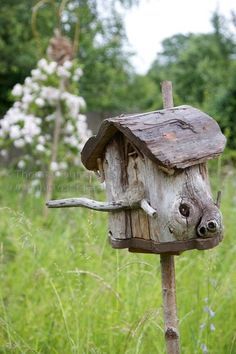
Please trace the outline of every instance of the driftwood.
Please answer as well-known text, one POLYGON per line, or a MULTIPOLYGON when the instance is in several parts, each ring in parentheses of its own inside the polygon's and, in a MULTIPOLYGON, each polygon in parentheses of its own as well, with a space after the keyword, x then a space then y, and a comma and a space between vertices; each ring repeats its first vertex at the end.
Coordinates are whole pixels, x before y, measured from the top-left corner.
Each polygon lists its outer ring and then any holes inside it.
POLYGON ((171 98, 168 102, 166 97, 167 108, 159 111, 136 115, 122 116, 104 120, 96 137, 91 137, 85 145, 81 155, 82 162, 88 170, 98 170, 97 158, 102 158, 106 146, 119 131, 146 156, 156 164, 162 166, 168 170, 177 169, 182 169, 197 164, 205 162, 220 155, 224 148, 226 141, 217 123, 208 115, 197 109, 190 106, 182 106, 170 108, 171 98))
POLYGON ((123 200, 111 202, 101 202, 86 198, 67 198, 69 199, 54 200, 48 201, 46 204, 48 208, 54 208, 77 207, 82 207, 98 211, 109 212, 119 211, 129 209, 135 209, 140 208, 144 210, 146 214, 152 217, 156 217, 157 215, 156 210, 153 209, 147 201, 147 200, 143 199, 139 201, 133 201, 131 202, 127 200, 123 200))

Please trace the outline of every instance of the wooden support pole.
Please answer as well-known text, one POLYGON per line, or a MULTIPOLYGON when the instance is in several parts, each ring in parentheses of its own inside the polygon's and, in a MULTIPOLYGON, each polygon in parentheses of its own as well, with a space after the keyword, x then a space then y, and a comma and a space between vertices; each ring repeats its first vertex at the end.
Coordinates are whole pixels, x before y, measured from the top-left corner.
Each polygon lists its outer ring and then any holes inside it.
POLYGON ((179 342, 178 321, 177 314, 176 295, 175 278, 175 274, 174 255, 162 254, 160 256, 161 265, 162 281, 163 307, 164 311, 165 333, 165 337, 167 352, 167 354, 179 354, 180 352, 179 342))
MULTIPOLYGON (((163 306, 164 313, 165 331, 165 337, 167 352, 167 354, 179 354, 180 352, 178 321, 177 313, 176 296, 175 275, 175 271, 174 256, 167 254, 161 254, 160 257, 161 266, 162 282, 163 306)), ((172 83, 169 81, 165 81, 161 83, 162 90, 163 104, 164 108, 172 108, 173 106, 172 83)))

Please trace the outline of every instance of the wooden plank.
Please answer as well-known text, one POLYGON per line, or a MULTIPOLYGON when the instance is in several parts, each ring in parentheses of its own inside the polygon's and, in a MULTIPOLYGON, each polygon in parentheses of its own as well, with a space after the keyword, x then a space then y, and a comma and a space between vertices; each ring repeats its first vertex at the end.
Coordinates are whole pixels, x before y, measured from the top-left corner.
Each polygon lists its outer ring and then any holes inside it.
POLYGON ((166 253, 173 254, 177 254, 184 251, 194 249, 203 250, 210 249, 217 246, 222 240, 220 237, 216 236, 217 237, 203 239, 199 238, 190 239, 188 240, 163 243, 152 241, 154 240, 146 240, 139 238, 134 238, 126 239, 122 240, 110 239, 110 242, 113 248, 120 249, 129 248, 130 251, 135 252, 139 251, 139 250, 143 253, 147 252, 148 253, 159 254, 166 253))
MULTIPOLYGON (((140 210, 132 210, 130 213, 131 220, 132 236, 136 238, 150 239, 149 234, 149 218, 144 211, 140 210)), ((128 182, 130 187, 136 183, 140 183, 140 182, 144 184, 145 176, 145 166, 139 155, 135 154, 127 157, 128 162, 127 166, 127 170, 128 182)))
MULTIPOLYGON (((124 160, 120 146, 121 141, 115 138, 106 146, 105 156, 103 162, 103 166, 105 177, 107 196, 108 202, 115 202, 124 198, 124 193, 127 188, 127 180, 126 171, 124 167, 124 160)), ((109 213, 109 237, 112 239, 127 239, 132 236, 130 224, 130 217, 129 212, 123 211, 109 213)))

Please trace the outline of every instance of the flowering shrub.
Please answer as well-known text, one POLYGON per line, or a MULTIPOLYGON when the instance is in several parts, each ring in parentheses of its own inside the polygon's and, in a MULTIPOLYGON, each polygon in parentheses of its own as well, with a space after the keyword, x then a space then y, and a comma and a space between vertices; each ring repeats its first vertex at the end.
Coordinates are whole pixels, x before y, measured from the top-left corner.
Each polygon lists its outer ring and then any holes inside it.
POLYGON ((6 156, 7 150, 12 144, 18 149, 22 151, 21 157, 17 164, 18 168, 23 169, 30 165, 38 168, 35 169, 43 171, 49 166, 51 159, 51 150, 53 138, 53 134, 58 105, 60 105, 62 116, 61 124, 60 139, 57 156, 57 162, 51 163, 50 169, 54 172, 59 172, 68 166, 80 163, 79 152, 90 135, 90 132, 87 127, 86 116, 82 113, 85 108, 85 102, 83 98, 78 95, 78 81, 82 75, 82 71, 76 60, 71 61, 67 60, 61 66, 53 61, 49 61, 43 58, 37 64, 37 68, 31 71, 31 76, 26 78, 23 85, 19 84, 15 85, 12 92, 15 102, 0 121, 0 139, 1 155, 6 156))

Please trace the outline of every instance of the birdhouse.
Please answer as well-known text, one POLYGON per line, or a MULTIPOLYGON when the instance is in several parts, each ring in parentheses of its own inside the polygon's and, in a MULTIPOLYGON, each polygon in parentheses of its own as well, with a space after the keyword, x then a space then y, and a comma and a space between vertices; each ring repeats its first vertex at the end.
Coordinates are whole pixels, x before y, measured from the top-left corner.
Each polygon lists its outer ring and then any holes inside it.
POLYGON ((107 197, 107 202, 100 202, 84 198, 76 198, 50 201, 46 204, 51 208, 80 206, 96 210, 109 212, 109 224, 108 237, 113 248, 119 249, 126 248, 133 252, 160 254, 162 279, 162 287, 166 345, 168 354, 179 354, 180 350, 175 285, 174 255, 190 249, 204 250, 212 248, 219 244, 223 237, 223 229, 222 218, 219 208, 220 196, 219 192, 216 203, 212 197, 207 168, 207 161, 220 155, 224 149, 226 140, 215 120, 203 112, 190 106, 173 107, 172 84, 169 80, 162 83, 163 110, 147 113, 132 115, 124 115, 104 120, 97 135, 89 139, 82 150, 81 158, 85 167, 99 175, 100 180, 105 182, 107 197))
POLYGON ((225 147, 226 140, 215 120, 208 115, 197 109, 190 106, 181 106, 148 113, 133 115, 121 116, 104 120, 97 135, 89 139, 85 145, 81 155, 84 166, 88 169, 99 173, 100 177, 105 181, 107 197, 107 204, 93 209, 109 211, 109 240, 113 248, 127 248, 131 251, 153 253, 164 253, 177 254, 185 250, 194 249, 204 250, 214 247, 222 240, 223 234, 222 219, 218 204, 212 199, 207 169, 207 161, 220 155, 225 147))

